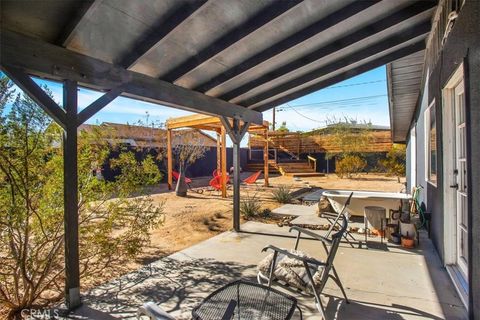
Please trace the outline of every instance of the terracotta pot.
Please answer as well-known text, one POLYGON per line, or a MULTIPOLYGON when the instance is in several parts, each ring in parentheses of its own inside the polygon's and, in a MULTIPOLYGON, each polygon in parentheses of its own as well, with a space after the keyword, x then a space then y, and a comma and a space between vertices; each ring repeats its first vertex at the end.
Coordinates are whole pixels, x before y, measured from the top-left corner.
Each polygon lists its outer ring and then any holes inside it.
POLYGON ((415 246, 415 239, 410 237, 402 237, 401 239, 401 243, 402 247, 407 248, 414 248, 415 246))

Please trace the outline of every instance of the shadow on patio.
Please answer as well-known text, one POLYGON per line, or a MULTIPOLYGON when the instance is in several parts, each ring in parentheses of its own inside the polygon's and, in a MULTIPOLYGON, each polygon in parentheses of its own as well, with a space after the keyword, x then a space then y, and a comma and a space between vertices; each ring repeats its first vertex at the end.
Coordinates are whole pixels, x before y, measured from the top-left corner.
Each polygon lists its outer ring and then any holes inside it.
MULTIPOLYGON (((260 251, 266 244, 274 244, 280 247, 292 247, 294 239, 287 238, 288 228, 254 222, 246 222, 242 227, 243 233, 226 232, 146 266, 137 271, 89 291, 84 298, 84 306, 77 310, 73 318, 89 319, 134 318, 136 310, 143 302, 154 301, 179 319, 189 319, 193 307, 212 291, 235 279, 241 278, 255 281, 256 265, 266 254, 260 251), (259 232, 275 234, 280 236, 268 236, 259 232)), ((439 260, 430 241, 423 235, 418 250, 405 250, 398 246, 389 244, 381 250, 374 249, 376 243, 380 244, 378 238, 369 238, 369 249, 352 248, 346 244, 342 244, 336 257, 335 264, 346 290, 351 303, 347 305, 341 297, 341 293, 333 283, 327 283, 323 300, 327 308, 327 317, 331 319, 466 319, 466 313, 439 260)), ((319 319, 312 297, 289 292, 297 297, 305 319, 319 319)), ((321 259, 319 242, 307 239, 299 247, 304 251, 321 259)), ((293 319, 298 319, 297 313, 293 319)))

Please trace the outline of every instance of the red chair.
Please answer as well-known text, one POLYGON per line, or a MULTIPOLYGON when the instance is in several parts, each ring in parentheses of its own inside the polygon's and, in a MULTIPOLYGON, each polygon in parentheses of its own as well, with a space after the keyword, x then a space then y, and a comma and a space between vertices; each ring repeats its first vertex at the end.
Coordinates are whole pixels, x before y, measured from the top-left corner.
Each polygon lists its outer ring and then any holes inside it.
MULTIPOLYGON (((219 175, 217 176, 216 176, 210 180, 209 185, 216 191, 221 191, 222 189, 222 177, 223 176, 219 175)), ((228 182, 229 177, 228 174, 225 178, 225 182, 228 182)))
POLYGON ((242 181, 246 184, 256 184, 257 179, 258 179, 262 172, 263 171, 258 171, 245 179, 242 181))

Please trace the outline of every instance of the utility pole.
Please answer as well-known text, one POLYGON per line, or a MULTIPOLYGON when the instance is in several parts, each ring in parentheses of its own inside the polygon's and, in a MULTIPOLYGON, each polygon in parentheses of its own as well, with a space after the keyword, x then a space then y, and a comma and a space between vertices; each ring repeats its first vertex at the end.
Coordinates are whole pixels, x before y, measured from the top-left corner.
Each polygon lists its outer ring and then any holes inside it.
POLYGON ((273 109, 273 113, 272 126, 272 131, 275 131, 275 108, 276 110, 275 106, 273 109))

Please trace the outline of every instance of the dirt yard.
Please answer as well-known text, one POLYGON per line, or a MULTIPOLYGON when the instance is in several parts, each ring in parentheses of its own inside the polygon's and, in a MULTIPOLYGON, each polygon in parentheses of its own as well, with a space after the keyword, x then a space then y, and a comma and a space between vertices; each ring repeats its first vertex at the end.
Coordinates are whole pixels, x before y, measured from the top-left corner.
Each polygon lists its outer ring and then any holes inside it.
MULTIPOLYGON (((209 192, 206 187, 202 187, 205 183, 205 179, 199 179, 193 183, 205 191, 201 194, 190 191, 187 198, 177 197, 173 191, 169 192, 164 189, 153 195, 155 201, 164 202, 165 216, 164 224, 152 231, 151 244, 137 262, 139 264, 145 264, 200 242, 232 228, 232 189, 228 190, 228 198, 221 198, 218 192, 209 192)), ((302 178, 299 182, 290 177, 285 176, 270 177, 270 188, 260 187, 264 180, 258 180, 259 187, 251 186, 241 186, 241 198, 256 196, 262 203, 262 209, 273 209, 281 205, 273 200, 271 193, 274 188, 280 185, 289 185, 293 191, 310 186, 331 189, 369 190, 399 192, 403 188, 403 184, 397 182, 397 177, 387 177, 383 175, 368 174, 362 175, 354 179, 340 179, 334 174, 323 177, 302 178)))

